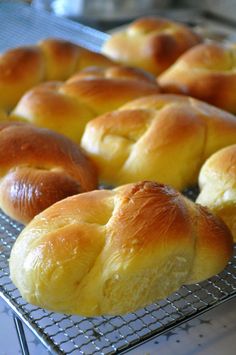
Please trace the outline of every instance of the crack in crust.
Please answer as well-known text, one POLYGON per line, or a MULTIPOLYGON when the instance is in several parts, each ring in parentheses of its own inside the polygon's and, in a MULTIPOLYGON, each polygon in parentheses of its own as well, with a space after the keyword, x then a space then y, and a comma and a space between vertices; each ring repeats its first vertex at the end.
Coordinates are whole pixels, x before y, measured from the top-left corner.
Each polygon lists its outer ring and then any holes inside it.
POLYGON ((167 296, 184 284, 201 281, 221 271, 225 266, 232 254, 232 238, 225 225, 205 209, 184 198, 181 194, 167 186, 147 181, 126 185, 112 190, 100 190, 82 194, 68 198, 55 204, 36 217, 23 231, 14 245, 10 259, 11 278, 25 298, 32 303, 53 310, 73 314, 91 316, 109 314, 120 314, 130 312, 167 296))
POLYGON ((119 109, 99 117, 91 121, 87 125, 81 142, 82 146, 98 168, 101 181, 106 184, 117 185, 147 179, 169 184, 180 190, 192 185, 196 184, 199 171, 201 166, 208 157, 217 150, 236 141, 236 121, 235 116, 193 98, 175 95, 161 94, 163 95, 153 95, 132 101, 119 109))

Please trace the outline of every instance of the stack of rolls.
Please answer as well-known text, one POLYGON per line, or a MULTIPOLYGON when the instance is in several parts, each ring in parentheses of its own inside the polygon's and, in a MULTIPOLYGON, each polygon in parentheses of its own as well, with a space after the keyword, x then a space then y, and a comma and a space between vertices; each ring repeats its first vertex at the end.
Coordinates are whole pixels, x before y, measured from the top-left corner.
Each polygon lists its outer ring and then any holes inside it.
POLYGON ((224 51, 220 45, 199 44, 202 40, 194 31, 172 21, 150 17, 135 21, 125 31, 112 35, 102 50, 110 59, 100 54, 96 54, 68 42, 50 39, 31 47, 9 51, 0 57, 0 120, 12 120, 0 126, 0 207, 12 217, 27 224, 12 249, 10 260, 10 276, 24 298, 30 303, 55 311, 88 316, 115 315, 130 312, 167 296, 183 285, 202 281, 222 271, 232 256, 233 246, 234 222, 222 221, 221 216, 203 196, 207 196, 207 184, 221 186, 212 197, 224 196, 220 201, 227 201, 226 213, 233 214, 233 208, 227 206, 231 197, 234 204, 234 180, 233 173, 226 177, 230 169, 221 162, 232 154, 225 147, 236 144, 236 117, 215 105, 235 113, 233 96, 234 80, 224 79, 222 94, 217 86, 222 76, 219 72, 227 72, 229 79, 233 77, 231 52, 224 51), (213 212, 189 200, 178 191, 197 183, 199 172, 205 162, 200 178, 201 192, 198 202, 208 205, 213 212), (216 175, 210 156, 224 147, 222 155, 220 166, 223 172, 216 175), (214 91, 200 97, 214 105, 192 98, 192 92, 197 98, 204 85, 214 91), (118 187, 110 190, 96 190, 98 181, 118 187), (176 77, 179 84, 174 85, 171 76, 174 71, 180 73, 176 77), (210 72, 215 79, 205 79, 210 72), (214 180, 218 176, 225 184, 214 180), (194 76, 196 72, 202 74, 201 78, 194 76), (206 56, 200 53, 206 48, 206 56), (202 81, 197 86, 194 80, 202 81))

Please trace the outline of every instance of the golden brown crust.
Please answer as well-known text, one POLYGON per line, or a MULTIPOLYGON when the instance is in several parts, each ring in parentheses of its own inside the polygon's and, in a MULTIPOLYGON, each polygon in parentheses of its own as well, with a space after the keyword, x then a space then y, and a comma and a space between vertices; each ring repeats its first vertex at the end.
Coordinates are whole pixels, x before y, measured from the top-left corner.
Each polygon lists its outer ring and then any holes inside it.
POLYGON ((52 39, 47 39, 38 43, 38 46, 40 49, 44 58, 45 67, 45 71, 44 75, 46 80, 65 80, 73 74, 77 69, 77 65, 78 57, 80 54, 80 48, 76 45, 69 42, 60 40, 52 39))
POLYGON ((102 69, 98 67, 84 71, 74 76, 64 83, 60 82, 48 82, 34 88, 25 94, 21 99, 15 109, 10 115, 10 119, 17 120, 28 121, 36 125, 49 128, 64 134, 77 142, 79 142, 88 121, 100 114, 116 109, 125 103, 138 97, 159 93, 159 88, 153 76, 143 72, 142 70, 124 67, 113 67, 102 69))
POLYGON ((65 137, 49 130, 38 128, 22 123, 7 122, 0 124, 0 170, 1 174, 0 195, 0 204, 2 209, 13 218, 21 222, 26 223, 30 221, 34 216, 53 203, 61 199, 74 194, 94 189, 97 185, 97 181, 96 170, 92 164, 79 148, 75 144, 65 137))
POLYGON ((16 48, 8 51, 0 55, 0 108, 7 110, 11 109, 25 92, 42 81, 53 80, 65 80, 74 73, 88 66, 94 65, 103 66, 110 66, 113 62, 101 54, 95 53, 90 51, 70 42, 57 39, 47 39, 34 46, 16 48))
POLYGON ((163 91, 171 93, 183 94, 192 96, 233 113, 236 113, 236 102, 234 94, 236 90, 236 81, 235 66, 236 48, 235 44, 225 45, 214 43, 209 43, 196 46, 181 56, 171 67, 158 77, 158 81, 163 91))
POLYGON ((10 115, 9 118, 16 121, 25 121, 34 124, 39 127, 46 127, 65 135, 78 142, 83 132, 84 127, 89 120, 96 116, 91 108, 81 103, 81 100, 76 100, 70 96, 60 92, 61 86, 64 84, 60 82, 49 82, 51 83, 46 83, 34 88, 25 94, 21 99, 15 109, 10 115))
POLYGON ((102 52, 114 60, 123 64, 140 67, 156 75, 158 75, 166 69, 183 53, 188 49, 200 42, 200 38, 190 29, 183 25, 172 21, 155 17, 147 17, 136 20, 132 23, 124 30, 114 33, 105 43, 102 49, 102 52))
POLYGON ((155 301, 164 298, 184 284, 194 282, 199 282, 221 271, 226 265, 232 255, 232 236, 224 224, 206 210, 189 201, 170 187, 152 182, 140 182, 135 184, 126 185, 110 191, 106 190, 94 191, 68 198, 55 204, 36 217, 25 229, 18 238, 12 250, 10 261, 10 271, 12 280, 19 289, 23 297, 29 302, 48 309, 65 313, 92 316, 108 314, 121 314, 133 311, 155 301))
POLYGON ((97 166, 101 181, 110 184, 118 185, 145 179, 155 180, 160 182, 169 184, 180 190, 196 183, 198 174, 201 166, 212 153, 223 147, 236 142, 236 120, 235 116, 209 105, 189 97, 173 95, 153 95, 130 102, 118 110, 108 113, 93 120, 88 123, 81 141, 83 147, 97 166))
POLYGON ((3 109, 9 109, 13 107, 25 91, 42 81, 44 76, 44 63, 42 54, 38 48, 25 47, 27 48, 21 48, 13 49, 0 56, 0 107, 3 109))
POLYGON ((193 225, 195 225, 195 232, 197 236, 195 244, 195 256, 193 266, 187 282, 185 283, 196 283, 199 279, 203 280, 205 271, 202 269, 218 268, 218 270, 223 270, 225 266, 225 260, 231 256, 233 251, 232 242, 232 236, 229 230, 222 220, 218 218, 207 209, 203 207, 196 204, 195 207, 195 215, 196 221, 192 220, 193 225), (220 255, 222 257, 216 257, 220 255))
POLYGON ((7 120, 7 115, 5 111, 0 109, 0 121, 3 121, 7 120))
POLYGON ((105 78, 121 79, 123 78, 124 80, 129 79, 139 80, 147 82, 150 84, 152 83, 157 86, 156 78, 151 74, 141 69, 125 66, 119 66, 115 65, 117 66, 110 66, 105 68, 101 67, 93 66, 86 68, 83 70, 70 77, 67 82, 69 83, 79 80, 77 79, 81 79, 88 78, 86 79, 105 78))
POLYGON ((223 219, 230 229, 236 242, 236 145, 232 145, 218 151, 207 160, 200 171, 199 179, 200 193, 197 199, 198 203, 208 207, 215 213, 223 219))

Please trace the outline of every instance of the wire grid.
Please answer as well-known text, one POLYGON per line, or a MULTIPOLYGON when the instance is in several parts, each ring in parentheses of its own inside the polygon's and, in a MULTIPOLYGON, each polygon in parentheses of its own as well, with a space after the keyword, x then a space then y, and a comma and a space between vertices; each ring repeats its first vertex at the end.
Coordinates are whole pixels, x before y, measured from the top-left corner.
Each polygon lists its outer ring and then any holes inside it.
POLYGON ((113 354, 129 348, 139 343, 152 336, 159 334, 170 327, 181 323, 211 307, 218 305, 222 302, 233 297, 236 293, 236 247, 234 257, 227 267, 221 274, 201 283, 189 286, 184 286, 177 292, 173 294, 168 298, 138 311, 124 316, 88 318, 75 316, 69 316, 47 311, 28 304, 22 299, 18 291, 12 283, 9 277, 8 259, 10 255, 10 251, 13 244, 22 227, 0 212, 0 291, 3 297, 13 309, 51 352, 59 354, 113 354))
MULTIPOLYGON (((22 227, 0 212, 0 295, 5 299, 12 309, 26 324, 52 353, 63 354, 113 354, 129 348, 145 340, 185 321, 233 297, 236 293, 235 266, 236 251, 233 259, 222 273, 200 284, 185 286, 168 298, 139 311, 125 316, 113 317, 84 318, 76 316, 68 316, 47 311, 27 304, 21 297, 18 291, 11 282, 9 277, 8 260, 12 246, 22 227)), ((8 48, 26 44, 33 44, 42 38, 51 37, 58 37, 67 39, 94 50, 98 50, 107 36, 103 33, 70 21, 50 16, 46 13, 35 12, 30 7, 11 1, 0 1, 0 25, 1 29, 0 46, 0 51, 8 48)), ((193 199, 196 192, 186 192, 187 196, 193 199)))
POLYGON ((60 18, 45 11, 37 11, 28 5, 14 1, 0 1, 0 51, 4 51, 10 48, 18 47, 24 45, 34 44, 42 39, 52 37, 64 39, 78 44, 94 51, 99 51, 103 42, 109 37, 107 34, 64 18, 60 18))

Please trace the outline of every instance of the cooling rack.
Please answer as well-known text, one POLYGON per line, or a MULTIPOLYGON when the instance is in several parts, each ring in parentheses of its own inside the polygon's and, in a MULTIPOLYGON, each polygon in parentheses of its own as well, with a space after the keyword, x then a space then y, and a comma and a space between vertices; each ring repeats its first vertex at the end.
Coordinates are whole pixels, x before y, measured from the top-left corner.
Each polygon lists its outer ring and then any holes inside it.
MULTIPOLYGON (((85 318, 54 313, 27 304, 21 297, 19 293, 10 280, 9 275, 8 261, 13 243, 23 227, 9 218, 0 211, 0 296, 6 301, 13 311, 15 324, 21 344, 23 355, 29 354, 22 326, 23 321, 52 354, 82 354, 86 355, 99 354, 114 354, 121 353, 141 343, 199 315, 227 301, 236 296, 236 250, 231 261, 223 272, 204 282, 189 286, 184 286, 178 291, 166 299, 138 311, 125 316, 111 317, 85 318)), ((67 39, 94 50, 98 50, 107 36, 106 34, 67 20, 49 16, 45 13, 36 13, 29 7, 11 1, 7 2, 1 1, 0 6, 0 51, 20 45, 34 43, 42 38, 52 36, 67 39)), ((193 200, 197 191, 193 189, 185 192, 193 200)))
POLYGON ((35 44, 38 41, 45 38, 54 37, 68 40, 74 43, 77 43, 82 46, 95 51, 99 51, 103 42, 108 38, 108 34, 66 19, 57 17, 54 15, 41 11, 37 11, 31 7, 23 4, 23 3, 11 0, 9 1, 4 1, 0 0, 0 52, 15 47, 23 45, 35 44))
POLYGON ((204 282, 189 286, 184 286, 178 291, 166 299, 133 313, 124 316, 88 318, 59 314, 41 309, 28 304, 23 300, 9 278, 8 260, 11 248, 22 227, 0 212, 0 294, 10 306, 17 316, 21 320, 29 327, 45 346, 49 350, 54 354, 113 354, 125 351, 133 346, 184 322, 236 296, 236 253, 226 269, 220 274, 204 282))

